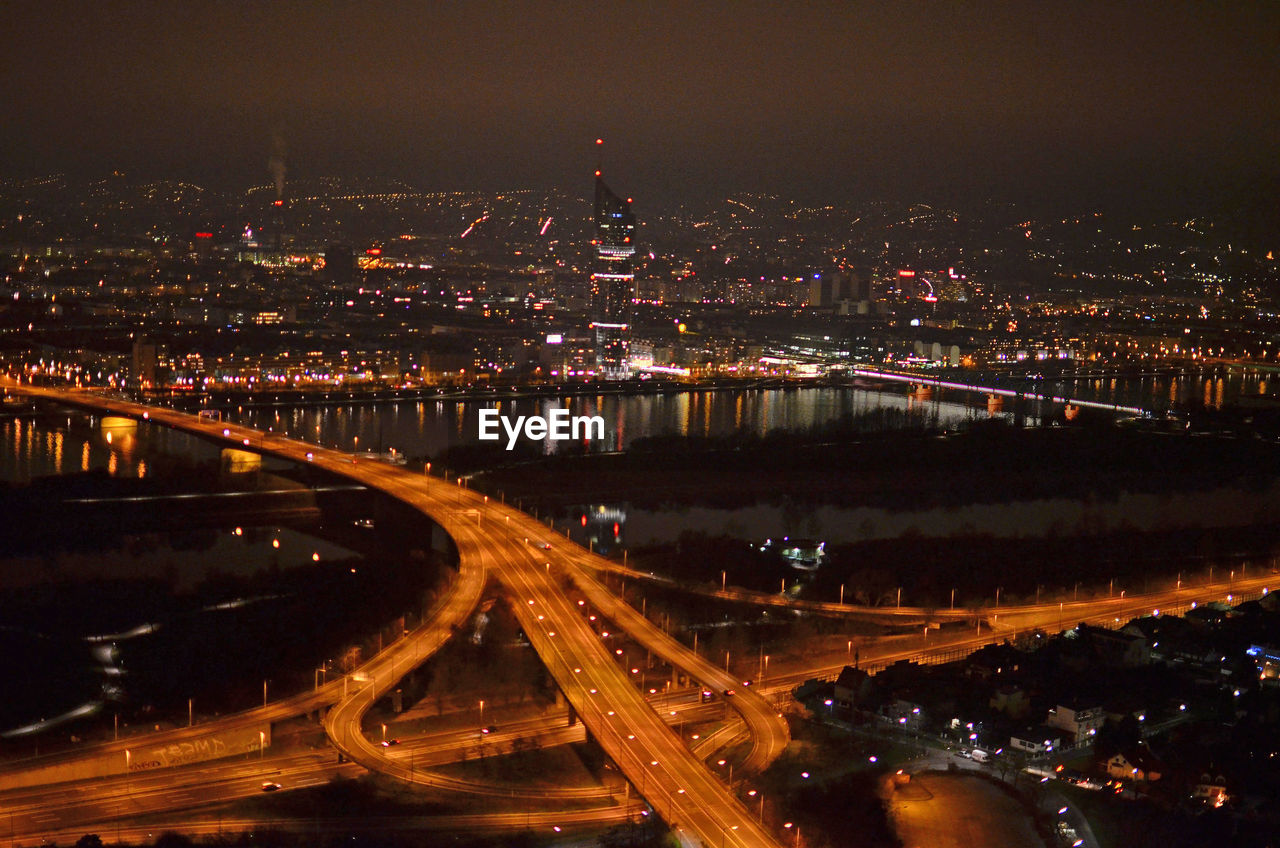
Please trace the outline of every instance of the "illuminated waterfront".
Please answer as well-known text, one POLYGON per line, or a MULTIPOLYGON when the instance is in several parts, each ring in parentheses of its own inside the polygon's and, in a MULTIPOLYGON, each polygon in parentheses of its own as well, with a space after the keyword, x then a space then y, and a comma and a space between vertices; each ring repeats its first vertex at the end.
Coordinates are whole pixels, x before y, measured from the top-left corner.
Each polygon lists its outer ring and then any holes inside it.
MULTIPOLYGON (((661 394, 574 396, 561 401, 541 400, 468 401, 434 400, 296 407, 242 407, 228 412, 237 421, 345 449, 384 451, 391 447, 409 456, 431 456, 453 445, 477 442, 478 410, 497 405, 505 415, 545 415, 552 406, 565 406, 572 415, 601 415, 608 424, 604 440, 591 443, 587 449, 608 451, 628 448, 635 440, 662 435, 706 437, 808 429, 880 409, 921 412, 947 427, 990 416, 1013 419, 1013 403, 1006 399, 990 406, 983 395, 933 389, 804 387, 795 389, 729 390, 661 394)), ((1088 400, 1162 410, 1194 399, 1212 408, 1244 394, 1266 394, 1268 380, 1256 377, 1220 377, 1195 375, 1182 377, 1114 378, 1072 382, 1052 380, 1022 386, 1046 393, 1062 393, 1088 400)), ((547 452, 555 451, 554 442, 544 442, 547 452)), ((1027 417, 1035 418, 1028 404, 1027 417)))

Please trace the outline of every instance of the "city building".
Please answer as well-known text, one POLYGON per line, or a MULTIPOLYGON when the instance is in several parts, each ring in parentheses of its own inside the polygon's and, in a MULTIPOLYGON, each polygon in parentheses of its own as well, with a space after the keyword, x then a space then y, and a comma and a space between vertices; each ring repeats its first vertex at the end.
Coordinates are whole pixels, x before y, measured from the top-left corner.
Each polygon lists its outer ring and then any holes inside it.
POLYGON ((848 270, 836 272, 814 273, 809 285, 809 306, 824 309, 836 309, 845 314, 866 314, 872 297, 870 276, 865 272, 848 270))
POLYGON ((595 332, 596 376, 608 380, 623 379, 629 375, 629 340, 632 303, 634 292, 635 217, 630 208, 630 199, 625 200, 614 193, 605 183, 597 169, 595 187, 593 244, 596 250, 596 266, 591 276, 591 308, 592 326, 595 332))
POLYGON ((144 335, 139 335, 132 344, 131 371, 135 388, 142 389, 160 388, 167 383, 170 371, 168 351, 164 343, 144 335))

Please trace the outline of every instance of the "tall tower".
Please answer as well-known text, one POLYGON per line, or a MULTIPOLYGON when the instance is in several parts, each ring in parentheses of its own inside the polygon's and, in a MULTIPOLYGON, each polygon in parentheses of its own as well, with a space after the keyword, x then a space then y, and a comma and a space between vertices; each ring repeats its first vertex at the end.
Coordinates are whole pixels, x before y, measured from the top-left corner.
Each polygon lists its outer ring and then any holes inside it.
MULTIPOLYGON (((631 308, 634 295, 634 277, 632 262, 635 251, 634 235, 635 217, 630 210, 630 198, 625 200, 615 194, 602 180, 601 171, 598 167, 595 174, 594 219, 595 231, 593 241, 596 251, 596 266, 591 278, 591 294, 592 326, 595 331, 596 375, 608 380, 620 380, 629 376, 628 355, 631 308)), ((602 144, 602 139, 596 139, 597 150, 602 144)))

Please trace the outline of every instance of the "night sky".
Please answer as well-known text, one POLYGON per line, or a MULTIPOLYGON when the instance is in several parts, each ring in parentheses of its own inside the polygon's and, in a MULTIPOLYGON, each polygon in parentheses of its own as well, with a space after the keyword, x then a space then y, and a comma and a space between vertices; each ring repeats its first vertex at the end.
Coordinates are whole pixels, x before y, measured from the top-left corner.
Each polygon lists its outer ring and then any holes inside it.
POLYGON ((594 164, 593 139, 604 136, 606 175, 649 208, 746 189, 828 202, 876 198, 957 200, 989 196, 1026 201, 1260 202, 1273 195, 1280 172, 1280 3, 1031 2, 1020 3, 420 3, 33 3, 6 10, 7 37, 0 69, 2 170, 16 177, 61 171, 92 176, 114 168, 236 187, 267 181, 274 134, 284 139, 290 176, 390 176, 441 189, 555 188, 583 194, 594 164))

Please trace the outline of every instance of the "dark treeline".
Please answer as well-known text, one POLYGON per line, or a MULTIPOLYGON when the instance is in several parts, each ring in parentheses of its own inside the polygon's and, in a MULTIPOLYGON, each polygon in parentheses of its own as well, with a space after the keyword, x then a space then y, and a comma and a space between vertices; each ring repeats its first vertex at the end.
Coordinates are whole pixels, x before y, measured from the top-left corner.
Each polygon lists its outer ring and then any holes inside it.
POLYGON ((876 410, 877 415, 806 431, 774 431, 763 436, 690 437, 664 436, 639 440, 625 453, 592 456, 568 455, 522 459, 484 474, 479 485, 492 494, 499 492, 547 507, 595 501, 628 503, 645 508, 692 504, 730 508, 758 503, 795 503, 920 509, 964 503, 993 503, 1046 498, 1112 498, 1120 493, 1191 491, 1226 485, 1267 486, 1280 473, 1280 451, 1263 440, 1204 437, 1149 432, 1087 417, 1071 425, 1020 429, 999 420, 973 421, 960 430, 943 433, 921 417, 906 417, 893 427, 893 410, 876 410))
POLYGON ((1280 549, 1280 530, 1269 524, 1243 528, 1163 530, 1149 532, 1119 531, 1104 534, 1070 533, 1044 537, 1007 539, 981 535, 928 537, 913 534, 829 548, 829 558, 803 589, 804 596, 827 601, 837 600, 843 583, 847 602, 869 605, 893 604, 899 587, 903 587, 903 605, 947 608, 954 587, 957 608, 991 603, 999 587, 1002 603, 1033 602, 1037 599, 1048 602, 1125 592, 1132 594, 1169 588, 1180 576, 1187 583, 1204 581, 1212 565, 1215 580, 1228 580, 1233 569, 1239 577, 1269 568, 1274 553, 1280 549))
POLYGON ((780 556, 776 546, 762 549, 762 543, 692 531, 683 532, 675 543, 637 547, 630 560, 634 566, 688 583, 719 586, 723 571, 727 584, 770 593, 801 584, 801 596, 822 601, 838 601, 842 584, 846 603, 875 606, 895 603, 901 587, 903 605, 947 608, 954 587, 956 608, 991 603, 998 587, 1005 603, 1033 602, 1038 596, 1044 602, 1125 592, 1134 593, 1164 589, 1180 575, 1187 584, 1205 580, 1212 565, 1215 580, 1229 580, 1232 572, 1242 577, 1268 567, 1280 545, 1280 530, 1268 524, 1235 528, 1055 534, 1048 537, 1004 538, 982 535, 927 537, 912 533, 893 538, 827 547, 827 557, 817 572, 799 572, 780 556))

